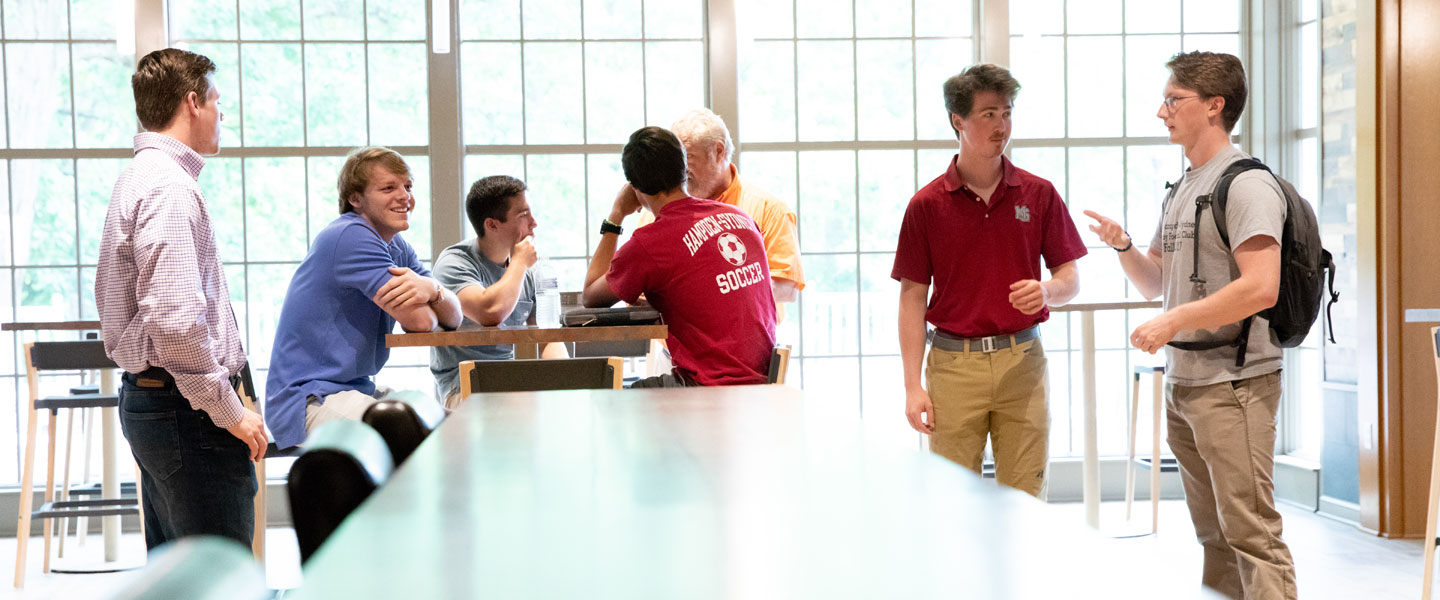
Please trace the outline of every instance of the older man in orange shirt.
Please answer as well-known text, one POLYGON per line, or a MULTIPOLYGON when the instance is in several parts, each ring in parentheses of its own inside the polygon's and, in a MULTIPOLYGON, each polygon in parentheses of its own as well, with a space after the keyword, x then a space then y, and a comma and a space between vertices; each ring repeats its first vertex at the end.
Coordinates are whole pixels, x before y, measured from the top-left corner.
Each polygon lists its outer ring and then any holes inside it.
MULTIPOLYGON (((782 303, 795 301, 805 284, 796 234, 796 214, 785 202, 754 184, 741 182, 737 169, 731 162, 734 148, 728 128, 718 115, 707 109, 699 108, 684 115, 672 125, 671 130, 681 141, 686 151, 688 176, 687 191, 693 197, 713 200, 735 206, 753 219, 762 234, 770 271, 773 294, 777 305, 777 320, 783 317, 782 303)), ((654 216, 647 211, 641 217, 640 226, 654 221, 654 216)))

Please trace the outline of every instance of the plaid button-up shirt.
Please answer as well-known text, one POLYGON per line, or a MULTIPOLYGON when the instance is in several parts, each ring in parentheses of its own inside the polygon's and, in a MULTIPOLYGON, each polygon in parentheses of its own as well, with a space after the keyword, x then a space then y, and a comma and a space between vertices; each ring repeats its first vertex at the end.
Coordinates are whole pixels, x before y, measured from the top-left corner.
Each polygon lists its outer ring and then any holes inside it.
POLYGON ((162 367, 174 377, 178 389, 194 409, 205 411, 216 425, 226 429, 241 420, 242 406, 228 379, 239 372, 246 362, 204 195, 196 181, 205 160, 192 149, 167 135, 145 132, 134 137, 135 159, 117 179, 108 209, 99 254, 95 291, 106 351, 110 358, 127 371, 136 374, 150 367, 162 367))

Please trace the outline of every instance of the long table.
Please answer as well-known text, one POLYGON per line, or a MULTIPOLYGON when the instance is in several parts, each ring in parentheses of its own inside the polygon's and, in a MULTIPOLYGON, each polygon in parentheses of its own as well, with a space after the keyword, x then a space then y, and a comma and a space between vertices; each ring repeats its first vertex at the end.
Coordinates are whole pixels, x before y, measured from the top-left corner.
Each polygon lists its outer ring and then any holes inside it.
POLYGON ((1198 582, 1147 580, 1146 546, 1131 540, 1107 540, 1052 513, 1056 510, 1014 490, 1004 489, 938 457, 868 439, 858 419, 829 399, 780 385, 726 388, 528 392, 475 396, 447 420, 372 497, 348 518, 305 567, 296 598, 884 598, 948 596, 972 598, 1171 598, 1202 597, 1198 582))
POLYGON ((665 339, 668 335, 668 325, 573 327, 562 327, 546 328, 536 326, 514 327, 494 327, 467 325, 453 331, 386 334, 386 347, 457 346, 516 344, 542 344, 558 342, 619 341, 665 339))

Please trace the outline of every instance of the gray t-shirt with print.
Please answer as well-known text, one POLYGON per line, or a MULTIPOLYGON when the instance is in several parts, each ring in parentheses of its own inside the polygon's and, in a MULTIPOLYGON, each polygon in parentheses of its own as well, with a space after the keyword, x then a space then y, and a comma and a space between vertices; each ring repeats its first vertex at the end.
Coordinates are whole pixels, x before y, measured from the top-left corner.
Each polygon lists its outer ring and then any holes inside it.
MULTIPOLYGON (((492 262, 479 253, 475 237, 449 247, 442 252, 432 266, 433 276, 447 289, 457 294, 463 289, 470 286, 488 287, 502 278, 508 266, 492 262)), ((508 360, 514 357, 514 345, 489 345, 485 346, 438 346, 432 348, 430 366, 440 397, 444 398, 459 388, 458 375, 458 363, 468 360, 508 360)), ((525 325, 533 313, 535 294, 534 275, 533 270, 527 270, 515 308, 501 324, 509 326, 525 325)), ((465 318, 462 325, 476 326, 475 321, 465 318)))
MULTIPOLYGON (((1162 208, 1163 218, 1150 244, 1162 249, 1163 306, 1165 310, 1206 297, 1239 277, 1239 271, 1232 255, 1232 250, 1256 235, 1267 235, 1280 242, 1286 213, 1285 200, 1273 177, 1264 171, 1253 170, 1236 177, 1228 191, 1226 217, 1230 248, 1223 247, 1209 207, 1201 213, 1199 228, 1199 276, 1207 282, 1203 285, 1190 282, 1196 238, 1195 198, 1212 192, 1218 179, 1230 164, 1249 156, 1232 146, 1227 147, 1200 167, 1187 170, 1173 195, 1162 208)), ((1244 367, 1235 367, 1236 348, 1229 346, 1203 351, 1188 351, 1166 346, 1166 380, 1178 385, 1197 386, 1244 379, 1273 372, 1282 368, 1281 351, 1266 319, 1256 317, 1252 322, 1244 367)), ((1234 340, 1239 334, 1242 325, 1234 323, 1213 330, 1181 331, 1175 341, 1234 340)))

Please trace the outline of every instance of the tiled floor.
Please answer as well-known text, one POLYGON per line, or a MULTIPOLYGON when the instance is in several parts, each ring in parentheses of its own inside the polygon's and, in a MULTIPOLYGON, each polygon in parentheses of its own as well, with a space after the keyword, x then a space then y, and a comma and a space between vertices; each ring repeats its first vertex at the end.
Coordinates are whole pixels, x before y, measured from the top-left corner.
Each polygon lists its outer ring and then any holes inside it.
MULTIPOLYGON (((1420 589, 1423 545, 1417 540, 1385 540, 1358 531, 1352 526, 1289 507, 1282 507, 1286 526, 1285 535, 1296 560, 1301 599, 1370 600, 1418 598, 1420 589)), ((1141 546, 1139 554, 1155 557, 1154 567, 1166 572, 1164 578, 1173 581, 1198 581, 1200 566, 1200 547, 1195 543, 1183 502, 1168 501, 1161 504, 1160 535, 1106 541, 1130 556, 1141 546)), ((4 585, 0 585, 0 598, 35 599, 103 598, 137 572, 91 575, 40 574, 40 543, 32 544, 27 588, 15 591, 9 587, 16 544, 14 539, 0 539, 0 572, 5 574, 4 585)), ((270 589, 295 588, 300 582, 298 551, 292 529, 270 529, 267 541, 267 578, 270 589)), ((1108 503, 1102 507, 1102 532, 1114 534, 1127 529, 1123 523, 1123 504, 1108 503)), ((143 551, 143 543, 138 535, 128 535, 123 538, 122 552, 134 557, 143 551)), ((1052 505, 1053 509, 1073 516, 1076 523, 1083 523, 1083 506, 1069 503, 1052 505)), ((1140 525, 1149 527, 1148 503, 1136 505, 1136 518, 1140 525)), ((98 535, 91 537, 85 550, 97 553, 101 545, 98 535)), ((1077 594, 1078 598, 1102 598, 1106 594, 1099 592, 1077 594)))
MULTIPOLYGON (((39 537, 32 537, 29 549, 29 560, 25 589, 19 590, 12 589, 16 543, 14 538, 0 538, 0 572, 5 575, 0 583, 0 599, 104 599, 137 575, 137 570, 98 574, 41 574, 42 545, 39 537)), ((267 532, 267 583, 269 588, 282 590, 296 587, 300 584, 299 553, 293 530, 288 528, 272 528, 267 532)), ((67 561, 76 558, 76 564, 97 564, 102 562, 103 544, 100 535, 90 535, 84 548, 67 547, 67 561)), ((144 555, 144 542, 138 533, 123 535, 121 539, 121 563, 137 562, 139 556, 144 555)))

